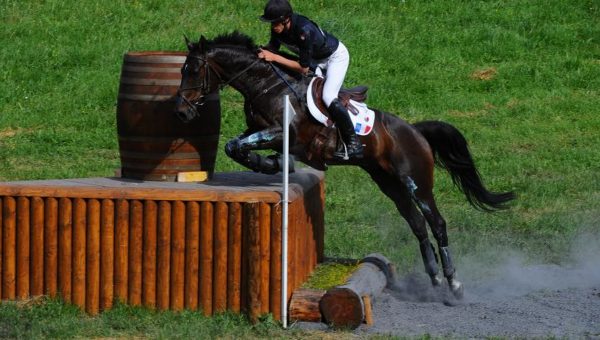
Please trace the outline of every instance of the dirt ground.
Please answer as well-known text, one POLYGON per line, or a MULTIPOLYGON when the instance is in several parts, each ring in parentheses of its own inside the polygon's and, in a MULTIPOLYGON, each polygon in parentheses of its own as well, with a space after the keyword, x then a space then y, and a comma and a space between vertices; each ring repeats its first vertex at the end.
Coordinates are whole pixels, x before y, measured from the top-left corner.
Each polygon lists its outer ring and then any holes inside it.
MULTIPOLYGON (((373 300, 374 325, 368 326, 364 325, 344 336, 363 338, 373 335, 388 335, 406 337, 430 336, 444 338, 479 338, 496 337, 521 338, 544 337, 600 339, 600 247, 597 243, 592 246, 577 247, 578 253, 572 254, 570 265, 526 264, 519 255, 511 254, 493 268, 488 268, 476 258, 463 260, 462 269, 465 294, 461 301, 456 301, 445 287, 434 289, 425 274, 418 268, 412 273, 399 278, 392 289, 386 289, 373 300)), ((328 332, 324 324, 297 325, 302 328, 317 329, 328 332)))
POLYGON ((462 301, 450 306, 447 302, 446 294, 430 289, 426 279, 409 278, 404 282, 410 285, 403 290, 386 290, 373 304, 374 324, 370 327, 363 326, 357 330, 355 334, 383 334, 403 336, 420 336, 428 334, 432 336, 469 338, 502 337, 537 337, 600 338, 600 283, 594 287, 566 287, 559 289, 544 288, 521 294, 497 294, 484 284, 466 288, 465 297, 462 301), (414 294, 416 289, 421 289, 421 293, 414 294))

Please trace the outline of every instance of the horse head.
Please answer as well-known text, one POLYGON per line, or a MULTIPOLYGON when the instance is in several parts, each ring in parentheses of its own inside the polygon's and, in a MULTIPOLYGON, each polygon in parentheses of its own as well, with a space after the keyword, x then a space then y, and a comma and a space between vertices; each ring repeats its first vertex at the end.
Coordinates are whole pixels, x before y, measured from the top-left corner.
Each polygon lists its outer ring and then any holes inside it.
POLYGON ((190 42, 188 38, 184 36, 188 50, 188 55, 185 62, 182 67, 181 72, 182 78, 176 101, 176 114, 183 122, 187 122, 199 116, 198 107, 204 105, 208 94, 218 91, 220 80, 207 57, 208 43, 202 35, 197 43, 190 42))

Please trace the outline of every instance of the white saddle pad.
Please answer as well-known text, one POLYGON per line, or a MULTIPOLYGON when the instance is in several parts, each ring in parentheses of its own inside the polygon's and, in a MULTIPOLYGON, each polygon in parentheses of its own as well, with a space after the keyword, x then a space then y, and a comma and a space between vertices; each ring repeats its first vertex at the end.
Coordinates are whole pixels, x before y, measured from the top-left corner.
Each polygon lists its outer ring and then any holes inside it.
MULTIPOLYGON (((356 134, 359 135, 368 135, 373 130, 373 126, 375 122, 375 114, 373 110, 369 109, 365 103, 352 100, 349 101, 354 107, 358 109, 358 114, 348 113, 354 125, 356 134)), ((335 124, 321 111, 315 103, 312 93, 313 92, 312 88, 314 81, 318 78, 314 77, 309 84, 307 92, 307 105, 312 116, 318 121, 326 126, 331 127, 335 124)))

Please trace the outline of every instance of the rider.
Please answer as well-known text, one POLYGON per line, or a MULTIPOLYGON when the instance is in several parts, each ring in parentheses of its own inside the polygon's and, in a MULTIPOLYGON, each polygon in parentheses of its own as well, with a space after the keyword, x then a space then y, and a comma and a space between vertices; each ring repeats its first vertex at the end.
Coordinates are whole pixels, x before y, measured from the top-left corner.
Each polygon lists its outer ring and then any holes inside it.
POLYGON ((338 128, 347 147, 339 149, 334 153, 334 157, 342 159, 354 158, 358 159, 363 157, 363 146, 355 132, 354 127, 347 110, 339 101, 337 97, 342 86, 349 63, 349 54, 347 48, 333 35, 320 29, 318 25, 306 17, 294 12, 288 0, 269 0, 260 19, 271 24, 271 36, 269 44, 265 48, 260 50, 258 56, 267 61, 272 61, 305 75, 310 71, 315 71, 319 68, 327 71, 322 96, 332 119, 338 128), (289 59, 270 51, 278 51, 282 42, 300 57, 298 61, 289 59))

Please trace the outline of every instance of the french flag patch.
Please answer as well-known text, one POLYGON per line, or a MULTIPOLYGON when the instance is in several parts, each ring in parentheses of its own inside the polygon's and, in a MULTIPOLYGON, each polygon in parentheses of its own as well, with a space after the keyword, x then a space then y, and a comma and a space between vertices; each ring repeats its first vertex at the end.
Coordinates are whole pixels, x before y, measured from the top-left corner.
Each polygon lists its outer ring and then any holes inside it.
POLYGON ((355 127, 355 131, 356 133, 360 133, 362 129, 362 124, 360 123, 356 123, 355 127))

